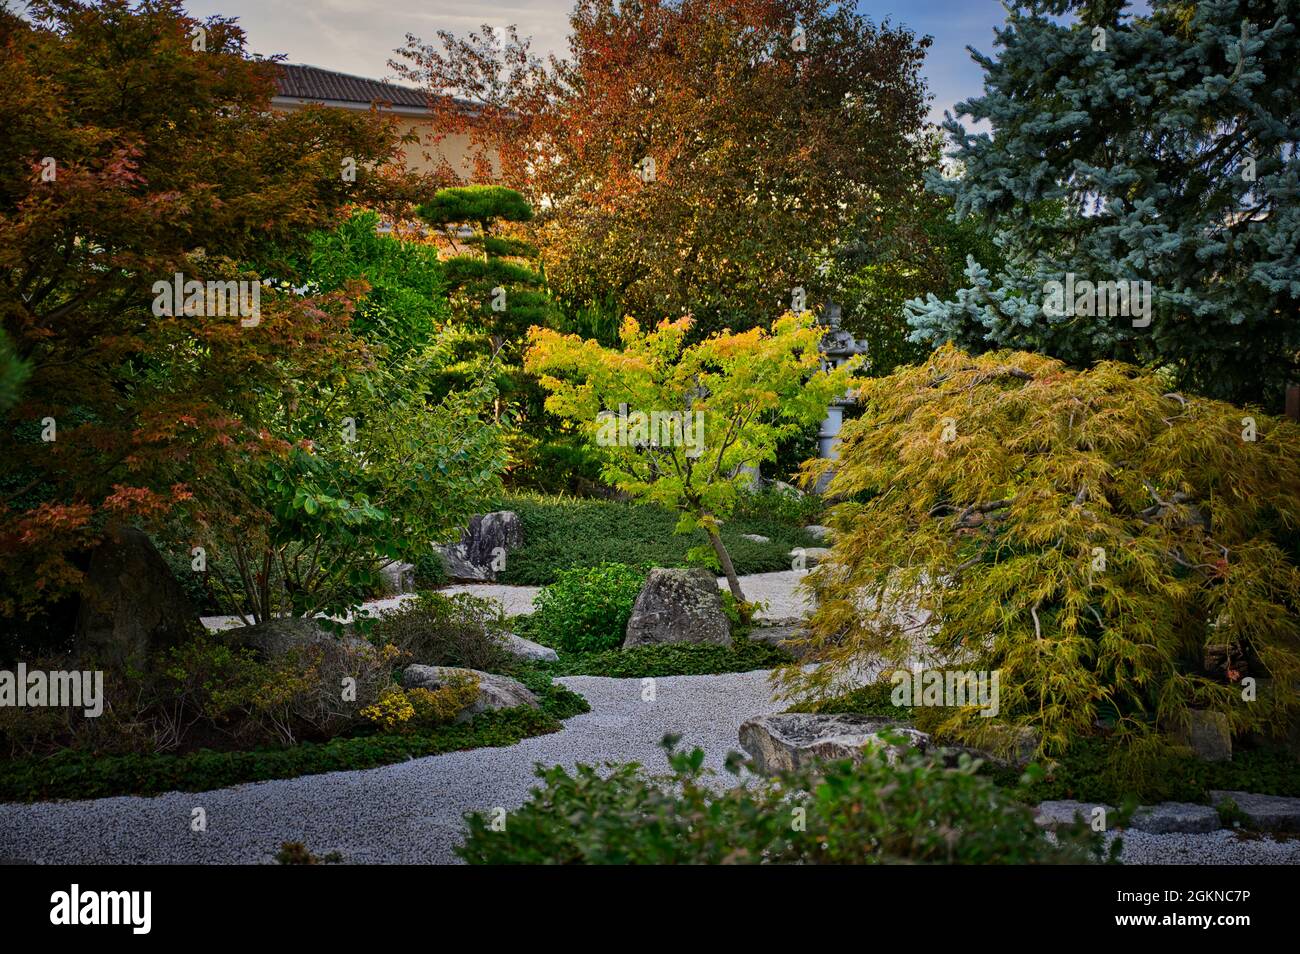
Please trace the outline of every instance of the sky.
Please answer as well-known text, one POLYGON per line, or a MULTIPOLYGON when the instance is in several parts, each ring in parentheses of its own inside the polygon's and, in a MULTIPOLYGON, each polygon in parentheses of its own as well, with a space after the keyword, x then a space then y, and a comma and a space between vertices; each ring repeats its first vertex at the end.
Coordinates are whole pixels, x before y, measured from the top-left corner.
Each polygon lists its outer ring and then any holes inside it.
MULTIPOLYGON (((408 32, 430 42, 440 28, 461 34, 486 22, 498 28, 515 23, 523 36, 532 36, 536 53, 566 53, 567 17, 573 0, 370 0, 190 0, 185 5, 192 16, 219 14, 238 18, 247 33, 252 51, 264 55, 283 53, 291 61, 378 79, 396 79, 388 61, 397 47, 403 46, 408 32)), ((858 10, 877 23, 887 21, 935 38, 923 69, 932 96, 931 120, 936 122, 959 101, 982 92, 982 70, 970 60, 966 46, 993 53, 993 27, 1003 21, 1004 10, 998 0, 858 0, 858 10)))

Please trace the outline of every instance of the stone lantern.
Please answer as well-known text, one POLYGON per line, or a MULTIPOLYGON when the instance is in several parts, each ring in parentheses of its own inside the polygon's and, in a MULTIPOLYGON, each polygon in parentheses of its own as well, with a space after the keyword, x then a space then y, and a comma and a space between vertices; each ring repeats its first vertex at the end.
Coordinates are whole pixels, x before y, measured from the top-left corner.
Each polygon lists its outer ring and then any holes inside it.
MULTIPOLYGON (((868 354, 868 343, 864 340, 855 340, 851 333, 840 327, 841 308, 838 304, 828 301, 819 320, 827 329, 820 344, 824 369, 828 370, 840 366, 857 356, 868 354)), ((844 409, 855 402, 851 395, 847 394, 830 404, 818 434, 818 458, 836 460, 838 439, 843 420, 844 409)), ((819 481, 816 488, 817 492, 822 492, 833 474, 828 470, 819 481)))

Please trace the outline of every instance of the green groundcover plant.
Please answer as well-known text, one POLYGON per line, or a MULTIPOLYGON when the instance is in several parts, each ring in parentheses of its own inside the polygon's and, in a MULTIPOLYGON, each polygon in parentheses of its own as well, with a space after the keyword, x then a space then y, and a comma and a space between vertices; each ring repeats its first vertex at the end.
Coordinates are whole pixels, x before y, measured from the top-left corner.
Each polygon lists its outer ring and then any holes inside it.
MULTIPOLYGON (((467 814, 468 836, 456 852, 471 864, 1043 864, 1099 861, 1118 857, 1118 838, 1106 849, 1103 836, 1080 825, 1057 832, 1055 843, 1034 823, 1032 810, 999 790, 968 758, 956 769, 912 752, 891 766, 882 749, 868 755, 858 767, 847 761, 821 765, 820 774, 796 773, 719 792, 704 764, 703 750, 675 751, 676 738, 665 738, 672 773, 665 777, 648 777, 637 764, 576 767, 572 774, 562 767, 537 768, 542 783, 524 806, 509 815, 504 829, 494 830, 491 817, 478 813, 467 814)), ((743 760, 734 752, 727 760, 728 771, 739 773, 743 760)))

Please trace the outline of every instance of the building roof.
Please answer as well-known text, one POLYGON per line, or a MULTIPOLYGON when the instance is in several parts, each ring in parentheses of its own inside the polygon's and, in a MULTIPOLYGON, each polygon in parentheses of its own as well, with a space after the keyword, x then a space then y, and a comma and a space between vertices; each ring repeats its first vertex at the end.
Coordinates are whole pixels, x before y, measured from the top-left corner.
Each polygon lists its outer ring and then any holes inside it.
POLYGON ((358 104, 367 107, 376 102, 399 107, 427 109, 429 105, 428 94, 420 90, 306 65, 281 63, 277 79, 278 94, 283 97, 308 100, 358 104))

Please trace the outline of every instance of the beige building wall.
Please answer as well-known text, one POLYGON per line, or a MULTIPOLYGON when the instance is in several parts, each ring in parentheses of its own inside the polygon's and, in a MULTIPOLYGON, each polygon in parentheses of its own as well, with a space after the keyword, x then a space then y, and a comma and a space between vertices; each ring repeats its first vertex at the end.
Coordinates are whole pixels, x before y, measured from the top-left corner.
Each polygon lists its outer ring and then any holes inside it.
MULTIPOLYGON (((434 143, 430 119, 416 111, 400 108, 380 108, 381 115, 395 117, 398 129, 402 137, 415 132, 419 143, 399 143, 404 165, 410 171, 421 173, 433 172, 440 167, 444 159, 465 182, 476 182, 470 136, 461 133, 449 134, 439 142, 434 143)), ((355 103, 317 102, 278 96, 272 100, 272 109, 289 113, 310 105, 323 105, 358 112, 369 112, 368 108, 361 108, 355 103)), ((493 156, 493 172, 499 168, 493 156)))

